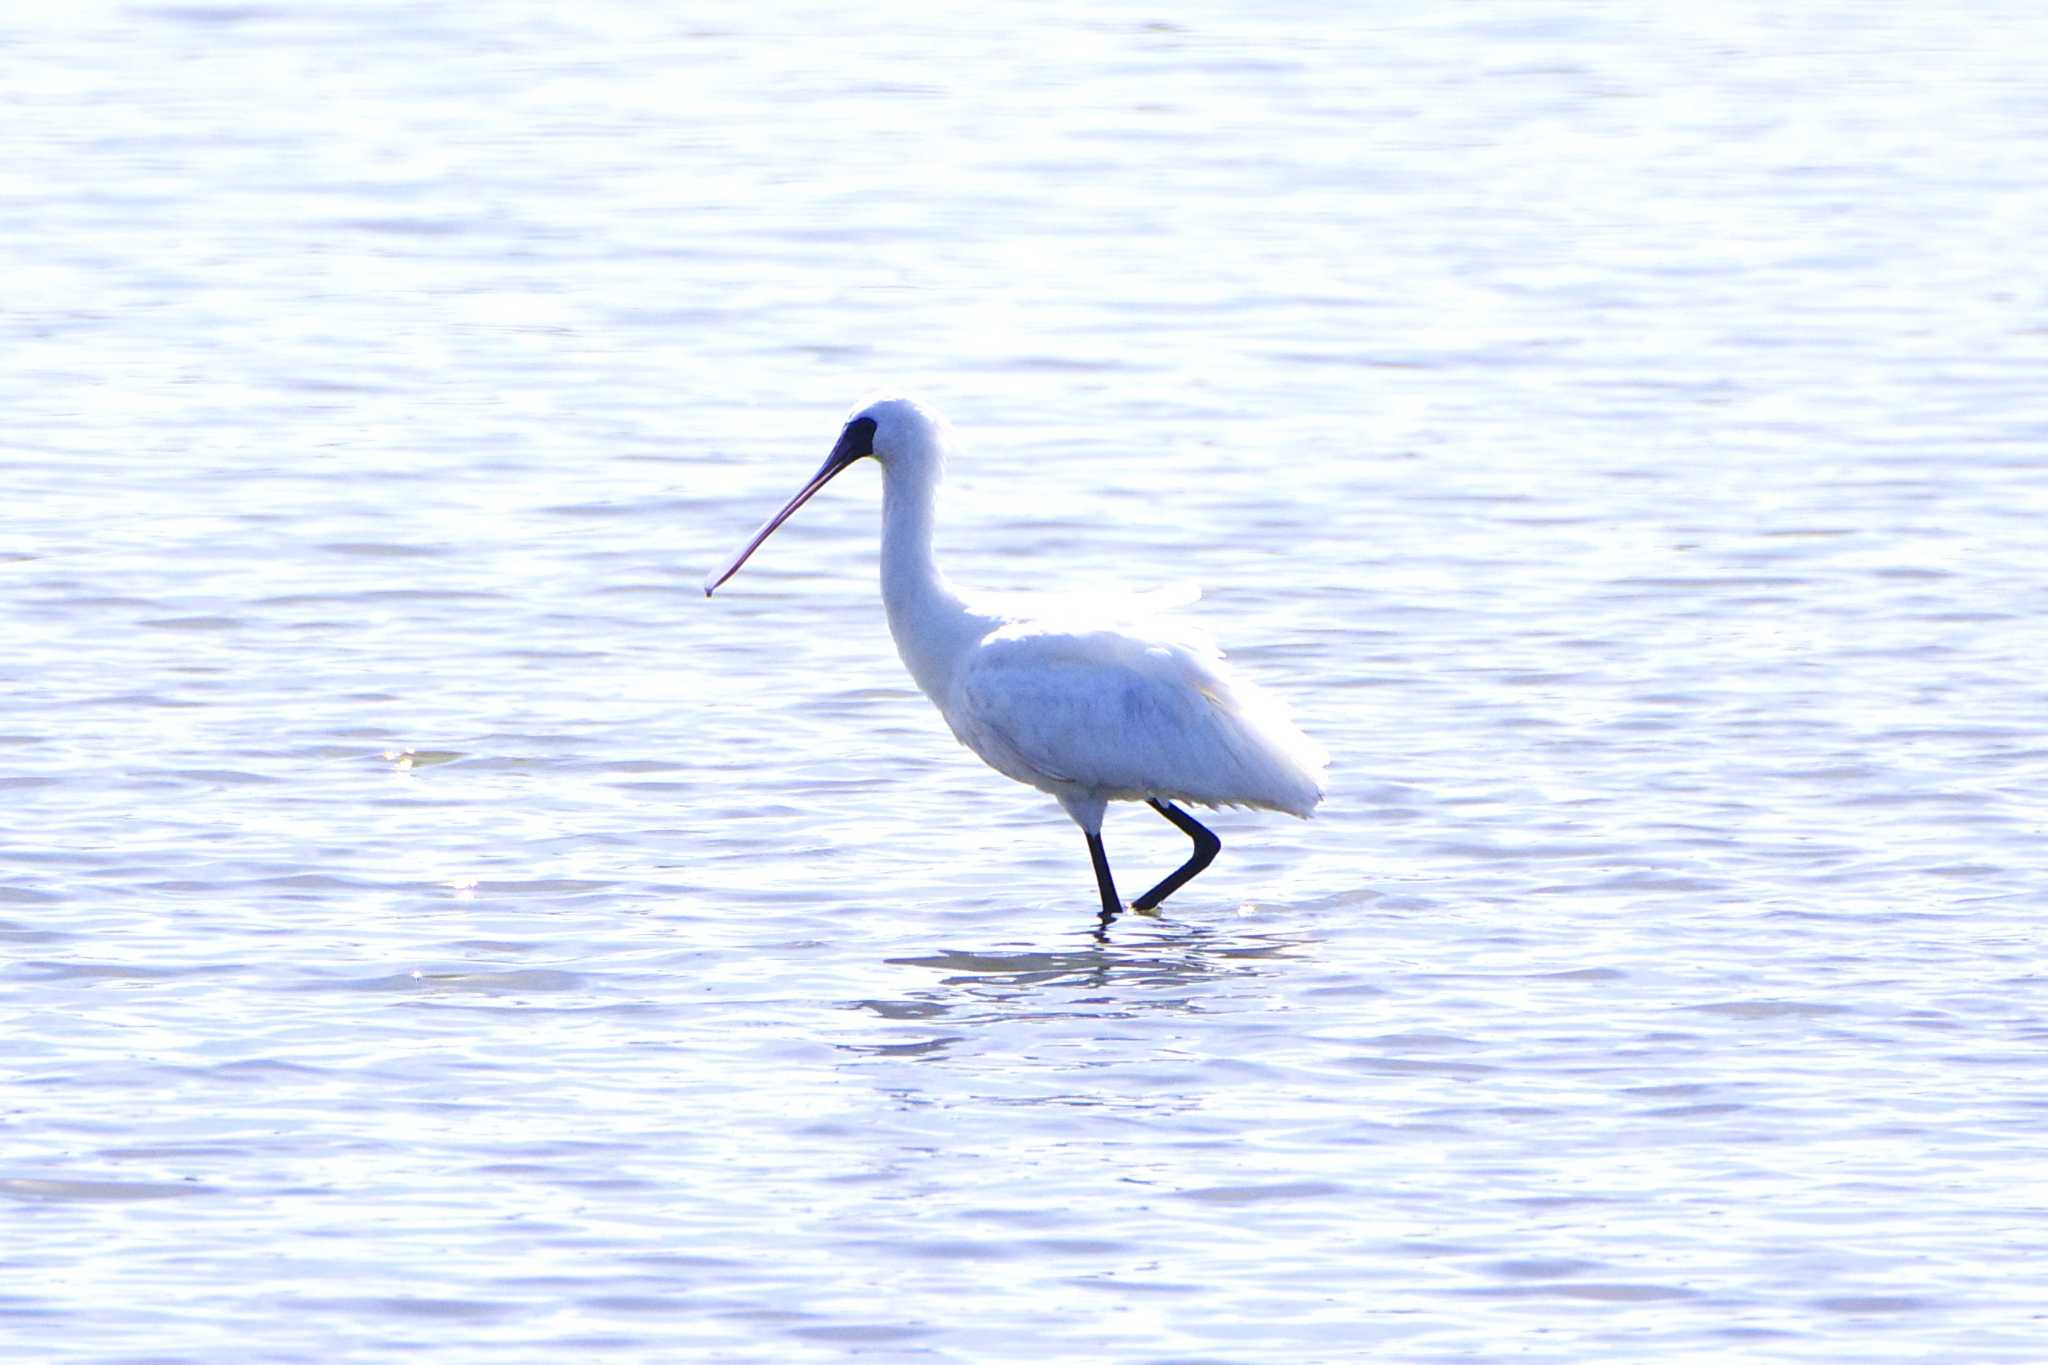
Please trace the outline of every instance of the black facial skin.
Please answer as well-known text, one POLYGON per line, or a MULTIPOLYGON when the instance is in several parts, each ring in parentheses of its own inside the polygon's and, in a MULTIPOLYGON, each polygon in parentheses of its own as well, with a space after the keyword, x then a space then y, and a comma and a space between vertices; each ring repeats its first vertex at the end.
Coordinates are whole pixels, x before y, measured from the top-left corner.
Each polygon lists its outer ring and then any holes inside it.
POLYGON ((859 417, 849 422, 845 428, 834 452, 835 456, 848 462, 873 455, 873 439, 877 424, 873 418, 859 417))

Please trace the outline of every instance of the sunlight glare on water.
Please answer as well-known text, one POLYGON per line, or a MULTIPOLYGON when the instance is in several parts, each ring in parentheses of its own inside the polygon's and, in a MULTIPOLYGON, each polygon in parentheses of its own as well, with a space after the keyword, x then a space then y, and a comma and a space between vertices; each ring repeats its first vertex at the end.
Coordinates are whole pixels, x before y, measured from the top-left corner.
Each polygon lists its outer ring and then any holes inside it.
MULTIPOLYGON (((1165 1360, 2040 1360, 2048 1014, 2041 987, 2048 424, 2040 8, 1487 3, 1334 17, 1325 7, 675 8, 593 5, 90 4, 11 13, 0 535, 0 1193, 8 1207, 0 1348, 41 1361, 545 1357, 1165 1360), (900 387, 935 403, 959 431, 938 531, 947 572, 995 595, 1204 585, 1197 618, 1334 753, 1331 797, 1313 822, 1221 812, 1222 857, 1155 916, 1128 915, 1098 944, 1086 849, 1060 809, 964 754, 896 662, 875 591, 876 476, 841 477, 708 603, 699 582, 812 473, 857 399, 900 387)), ((1139 808, 1106 826, 1119 873, 1140 887, 1184 857, 1186 840, 1139 808)))

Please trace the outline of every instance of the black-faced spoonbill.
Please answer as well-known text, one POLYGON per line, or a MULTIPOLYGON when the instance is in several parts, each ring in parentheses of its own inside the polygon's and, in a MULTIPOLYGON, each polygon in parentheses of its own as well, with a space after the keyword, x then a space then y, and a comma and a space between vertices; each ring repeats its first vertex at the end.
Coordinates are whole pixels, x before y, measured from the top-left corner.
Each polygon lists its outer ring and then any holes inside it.
POLYGON ((707 597, 734 575, 766 538, 841 471, 863 458, 875 458, 883 470, 881 585, 890 630, 906 667, 959 740, 998 772, 1053 795, 1085 833, 1106 925, 1121 909, 1100 835, 1107 801, 1144 801, 1194 841, 1190 859, 1131 904, 1148 911, 1208 866, 1221 847, 1215 835, 1174 803, 1268 808, 1307 818, 1323 797, 1327 756, 1292 724, 1279 704, 1225 665, 1219 653, 1198 641, 1131 633, 1074 622, 1019 620, 969 607, 938 572, 933 551, 934 503, 945 454, 945 426, 936 414, 907 399, 874 401, 851 417, 818 473, 704 584, 707 597))

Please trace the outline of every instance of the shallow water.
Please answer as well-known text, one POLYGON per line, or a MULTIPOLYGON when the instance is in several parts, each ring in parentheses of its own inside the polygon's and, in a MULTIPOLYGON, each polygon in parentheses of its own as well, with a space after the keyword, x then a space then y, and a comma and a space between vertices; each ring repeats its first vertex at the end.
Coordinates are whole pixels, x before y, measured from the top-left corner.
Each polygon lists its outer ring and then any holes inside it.
MULTIPOLYGON (((2048 479, 2040 9, 1984 3, 1956 13, 1491 3, 1333 23, 1324 9, 1047 7, 1026 20, 766 4, 685 20, 630 6, 90 6, 12 17, 0 434, 0 1039, 0 1346, 33 1360, 655 1357, 1250 1361, 2040 1359, 2048 1028, 2041 972, 2048 479), (940 532, 950 573, 999 593, 1202 581, 1201 618, 1336 756, 1331 797, 1316 821, 1222 813, 1223 857, 1154 918, 1129 914, 1098 944, 1085 848, 1058 808, 959 751, 896 663, 874 590, 875 476, 841 478, 709 603, 700 579, 815 468, 850 403, 884 385, 923 393, 961 432, 940 532)), ((1120 809, 1106 834, 1128 890, 1173 866, 1186 842, 1146 812, 1120 809)))

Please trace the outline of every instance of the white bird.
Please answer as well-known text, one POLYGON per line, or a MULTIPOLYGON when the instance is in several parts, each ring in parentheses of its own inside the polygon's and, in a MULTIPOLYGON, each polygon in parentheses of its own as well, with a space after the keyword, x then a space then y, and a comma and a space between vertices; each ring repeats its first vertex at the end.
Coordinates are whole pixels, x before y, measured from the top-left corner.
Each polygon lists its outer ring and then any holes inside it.
POLYGON ((707 597, 734 575, 766 538, 841 471, 864 458, 875 458, 883 468, 881 587, 890 629, 905 665, 961 743, 1002 774, 1053 795, 1086 835, 1106 925, 1121 909, 1100 835, 1107 802, 1143 800, 1192 839, 1195 848, 1187 862, 1131 904, 1148 911, 1208 866, 1222 845, 1213 833, 1174 803, 1267 808, 1307 818, 1323 797, 1327 756, 1292 724, 1279 704, 1229 667, 1199 636, 1125 633, 1094 622, 1021 620, 973 608, 959 597, 936 567, 933 549, 934 505, 945 456, 946 426, 935 413, 907 399, 883 399, 853 414, 817 474, 722 567, 705 580, 707 597))

